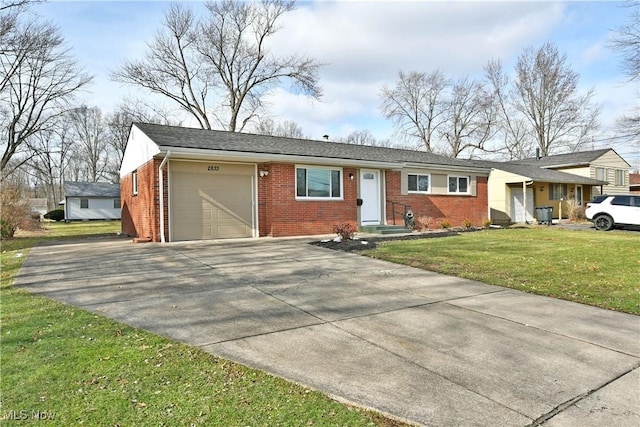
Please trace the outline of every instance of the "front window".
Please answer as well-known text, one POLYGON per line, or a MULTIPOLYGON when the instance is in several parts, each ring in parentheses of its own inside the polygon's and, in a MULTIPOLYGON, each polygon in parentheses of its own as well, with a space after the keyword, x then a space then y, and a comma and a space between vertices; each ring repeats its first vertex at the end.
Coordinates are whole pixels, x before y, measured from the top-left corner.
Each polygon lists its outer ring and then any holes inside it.
POLYGON ((596 171, 596 179, 602 181, 606 181, 606 172, 605 168, 597 167, 595 171, 596 171))
POLYGON ((567 197, 567 184, 562 184, 556 183, 551 185, 550 190, 550 200, 557 200, 566 199, 567 197))
POLYGON ((430 192, 430 175, 408 174, 408 192, 421 192, 426 193, 430 192))
POLYGON ((615 173, 615 185, 618 186, 624 186, 625 184, 625 171, 623 170, 616 170, 615 173))
POLYGON ((132 193, 134 196, 138 194, 138 178, 137 171, 134 171, 132 174, 132 193))
POLYGON ((120 209, 121 207, 121 203, 120 198, 116 198, 115 200, 114 198, 113 208, 116 209, 120 209))
POLYGON ((468 194, 469 190, 469 177, 449 176, 448 179, 448 193, 461 193, 468 194))
POLYGON ((83 209, 88 209, 89 205, 89 200, 87 199, 80 199, 80 208, 83 209))
POLYGON ((314 167, 296 167, 296 198, 342 199, 342 170, 338 169, 314 167))

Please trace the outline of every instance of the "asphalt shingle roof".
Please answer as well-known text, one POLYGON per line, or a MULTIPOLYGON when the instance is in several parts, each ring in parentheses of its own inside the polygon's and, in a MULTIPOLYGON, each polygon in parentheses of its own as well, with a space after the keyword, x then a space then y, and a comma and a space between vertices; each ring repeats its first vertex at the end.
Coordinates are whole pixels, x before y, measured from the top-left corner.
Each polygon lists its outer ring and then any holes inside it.
POLYGON ((169 126, 144 123, 135 123, 136 126, 158 145, 165 148, 173 147, 234 152, 285 155, 357 160, 426 164, 481 168, 487 167, 473 160, 455 159, 431 153, 408 150, 368 146, 317 140, 310 140, 231 132, 169 126))
POLYGON ((120 197, 120 185, 116 184, 99 182, 95 183, 87 182, 82 182, 64 181, 64 189, 65 197, 103 197, 107 198, 116 197, 120 197))
POLYGON ((555 155, 545 156, 538 159, 534 157, 525 159, 511 161, 507 163, 534 165, 540 167, 549 167, 571 165, 585 165, 592 162, 612 149, 608 148, 607 149, 603 149, 555 155))
POLYGON ((586 185, 606 185, 607 182, 564 172, 557 171, 552 169, 547 169, 536 166, 523 164, 490 162, 494 168, 524 176, 532 180, 545 182, 556 183, 581 184, 586 185))

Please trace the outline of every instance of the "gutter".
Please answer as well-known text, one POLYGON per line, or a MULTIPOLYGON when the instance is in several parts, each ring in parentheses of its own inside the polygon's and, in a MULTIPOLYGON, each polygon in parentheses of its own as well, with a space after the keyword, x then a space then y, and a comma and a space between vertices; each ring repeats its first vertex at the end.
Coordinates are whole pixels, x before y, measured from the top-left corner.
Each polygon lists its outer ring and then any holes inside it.
POLYGON ((163 169, 169 158, 172 152, 168 150, 158 169, 159 185, 160 219, 160 237, 161 243, 165 243, 165 229, 164 225, 165 221, 164 214, 164 188, 163 169))

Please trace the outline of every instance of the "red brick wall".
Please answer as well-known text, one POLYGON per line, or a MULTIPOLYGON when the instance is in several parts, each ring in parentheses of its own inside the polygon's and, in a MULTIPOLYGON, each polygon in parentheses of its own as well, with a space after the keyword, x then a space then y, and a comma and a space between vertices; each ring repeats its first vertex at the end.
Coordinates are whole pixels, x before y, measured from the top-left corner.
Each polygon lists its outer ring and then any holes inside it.
MULTIPOLYGON (((476 196, 410 194, 401 195, 401 173, 397 171, 386 171, 387 223, 393 224, 391 201, 402 203, 410 206, 416 218, 423 216, 432 217, 430 228, 440 228, 441 221, 446 220, 453 227, 462 226, 465 220, 470 220, 475 226, 481 226, 488 215, 487 211, 488 201, 487 184, 488 178, 479 176, 476 178, 477 186, 476 196)), ((403 224, 402 213, 402 207, 396 206, 396 224, 403 224)))
MULTIPOLYGON (((160 209, 159 197, 158 168, 162 159, 154 159, 137 168, 138 182, 138 194, 133 196, 132 177, 131 173, 121 179, 122 229, 123 234, 134 237, 149 238, 155 242, 160 242, 160 231, 159 227, 160 221, 159 213, 160 209)), ((168 183, 166 167, 164 171, 165 219, 165 234, 168 239, 168 183)))
POLYGON ((258 179, 258 203, 260 227, 259 235, 277 237, 322 234, 333 234, 334 226, 341 223, 349 223, 355 228, 357 224, 357 183, 348 179, 350 173, 355 174, 357 170, 348 168, 343 168, 343 201, 295 200, 295 165, 289 164, 258 165, 258 170, 269 170, 268 176, 258 179))

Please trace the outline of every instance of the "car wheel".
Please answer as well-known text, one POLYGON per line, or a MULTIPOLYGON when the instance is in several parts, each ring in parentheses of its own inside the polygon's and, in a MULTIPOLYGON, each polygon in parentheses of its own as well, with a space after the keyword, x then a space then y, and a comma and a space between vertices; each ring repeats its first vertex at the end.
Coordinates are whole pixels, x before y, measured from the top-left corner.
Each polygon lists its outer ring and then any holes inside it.
POLYGON ((596 216, 594 223, 596 229, 601 230, 607 231, 613 228, 614 222, 612 218, 608 215, 601 215, 597 217, 596 216))

